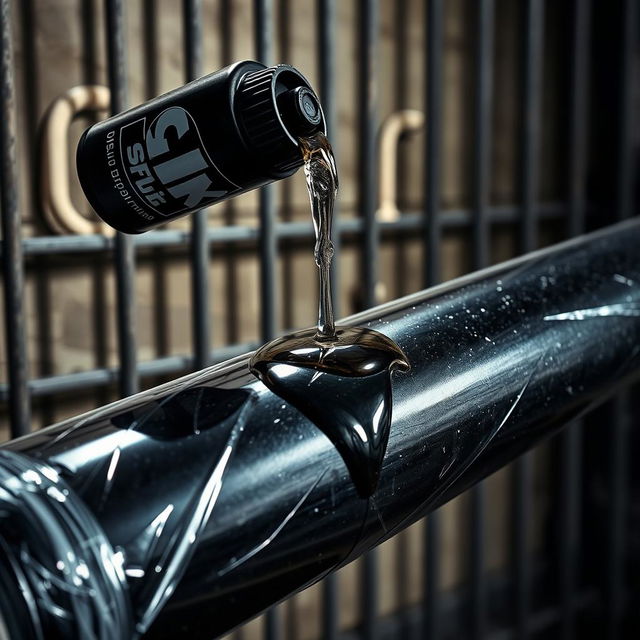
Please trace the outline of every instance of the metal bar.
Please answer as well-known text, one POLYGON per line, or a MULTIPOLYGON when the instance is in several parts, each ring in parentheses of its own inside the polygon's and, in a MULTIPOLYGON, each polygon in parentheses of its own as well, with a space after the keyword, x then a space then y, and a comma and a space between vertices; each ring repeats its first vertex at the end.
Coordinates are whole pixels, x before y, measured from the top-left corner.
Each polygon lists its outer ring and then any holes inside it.
MULTIPOLYGON (((490 260, 490 230, 487 218, 487 209, 489 205, 491 182, 491 134, 493 82, 493 60, 495 0, 481 0, 477 5, 477 34, 475 58, 476 96, 475 122, 476 140, 474 152, 474 194, 475 212, 473 228, 473 268, 478 269, 486 267, 490 260)), ((470 495, 471 507, 470 562, 469 568, 470 584, 470 619, 471 637, 477 640, 484 638, 486 633, 486 586, 484 560, 485 524, 485 484, 481 483, 472 488, 470 495)))
POLYGON ((377 50, 379 19, 379 9, 377 0, 358 0, 358 110, 359 114, 358 143, 358 198, 359 212, 364 224, 364 236, 361 260, 363 283, 363 307, 368 308, 376 304, 375 292, 378 275, 377 271, 378 255, 378 226, 375 215, 376 209, 377 180, 376 171, 377 98, 377 50))
MULTIPOLYGON (((337 43, 336 32, 337 28, 336 7, 336 0, 317 0, 317 54, 320 96, 328 134, 338 166, 339 166, 339 147, 336 90, 336 61, 337 43)), ((334 314, 339 318, 340 312, 340 248, 341 241, 340 228, 338 223, 339 213, 339 201, 334 204, 334 219, 332 239, 334 247, 334 256, 331 267, 331 285, 333 300, 334 314)))
MULTIPOLYGON (((338 142, 336 86, 335 80, 336 72, 336 0, 318 0, 316 8, 317 28, 317 59, 320 97, 324 113, 328 136, 333 148, 334 153, 339 166, 339 146, 338 142)), ((338 581, 335 575, 331 573, 323 582, 322 619, 322 639, 327 640, 336 640, 339 628, 338 581)), ((334 313, 338 318, 340 313, 340 253, 341 239, 339 219, 339 203, 334 204, 334 220, 332 234, 332 240, 334 247, 334 256, 331 267, 331 287, 333 298, 334 313)))
POLYGON ((425 565, 423 571, 425 578, 423 601, 423 630, 422 637, 428 640, 439 637, 440 633, 440 610, 441 606, 439 589, 440 563, 439 553, 440 549, 440 520, 438 512, 433 512, 426 519, 425 533, 426 537, 425 544, 425 565))
POLYGON ((534 204, 538 198, 540 163, 542 81, 544 42, 544 3, 537 0, 526 0, 525 7, 523 44, 522 97, 521 163, 520 172, 522 187, 522 222, 520 230, 520 248, 525 252, 533 250, 538 246, 538 221, 536 217, 534 204))
MULTIPOLYGON (((196 369, 202 369, 210 364, 210 350, 211 338, 209 324, 209 243, 207 238, 208 213, 205 209, 192 213, 190 256, 191 266, 193 351, 196 369)), ((185 74, 187 82, 202 76, 202 0, 184 0, 183 11, 185 50, 185 74)))
MULTIPOLYGON (((228 244, 220 252, 224 257, 225 270, 226 312, 226 333, 228 342, 237 342, 239 330, 239 307, 240 297, 238 293, 238 264, 236 248, 228 244)), ((216 25, 216 31, 219 35, 219 54, 222 65, 226 66, 232 63, 234 59, 234 44, 233 31, 234 23, 233 0, 221 0, 219 10, 219 18, 216 25)), ((221 213, 226 227, 234 224, 236 216, 236 202, 232 199, 226 202, 221 213)), ((211 242, 211 234, 209 234, 209 242, 211 242)))
MULTIPOLYGON (((612 640, 623 635, 627 574, 625 563, 627 549, 626 530, 629 484, 629 434, 631 426, 630 417, 631 406, 629 390, 623 389, 613 401, 613 431, 609 451, 609 473, 610 511, 607 543, 609 555, 607 565, 607 578, 605 587, 605 611, 606 637, 612 640)), ((622 220, 635 214, 634 190, 637 185, 635 162, 636 144, 633 136, 634 118, 634 94, 637 84, 637 74, 634 63, 634 57, 636 53, 638 31, 638 3, 631 0, 624 0, 621 6, 619 92, 619 114, 616 198, 615 218, 622 220)))
POLYGON ((425 179, 424 216, 425 220, 424 233, 425 249, 427 253, 424 265, 424 274, 423 279, 426 285, 437 283, 440 279, 439 228, 438 224, 440 207, 440 166, 442 119, 442 95, 443 51, 443 0, 426 0, 425 11, 427 17, 425 59, 426 80, 425 85, 425 109, 427 117, 427 131, 425 139, 425 179))
POLYGON ((7 377, 9 384, 9 414, 11 436, 16 437, 28 433, 31 425, 31 410, 27 384, 29 376, 24 309, 24 270, 23 253, 16 159, 16 125, 12 30, 11 4, 9 0, 2 0, 0 7, 1 13, 0 35, 1 39, 0 60, 0 85, 2 89, 0 120, 0 207, 2 231, 2 265, 7 364, 7 377))
MULTIPOLYGON (((407 0, 402 0, 394 3, 393 16, 393 41, 394 45, 393 68, 393 97, 392 108, 398 112, 406 110, 410 103, 409 88, 413 83, 413 78, 411 70, 409 50, 411 46, 409 36, 408 4, 407 0), (408 81, 411 75, 412 82, 408 81)), ((380 188, 383 192, 382 182, 390 178, 393 184, 395 179, 396 195, 395 205, 398 209, 406 208, 406 197, 410 164, 406 151, 407 145, 403 135, 397 139, 396 164, 393 176, 385 176, 383 170, 379 167, 380 188)), ((393 286, 398 296, 408 293, 407 282, 408 264, 406 246, 406 238, 400 236, 395 239, 393 272, 394 279, 393 286)), ((383 162, 382 136, 380 134, 379 162, 383 162)), ((402 585, 398 582, 398 589, 402 592, 402 585)), ((383 207, 383 203, 379 201, 378 208, 383 207)), ((385 217, 378 214, 379 219, 385 217)))
MULTIPOLYGON (((260 255, 261 337, 264 342, 270 340, 276 335, 276 271, 277 249, 275 195, 272 184, 259 188, 259 205, 260 233, 259 237, 260 255)), ((272 0, 254 0, 254 33, 256 56, 258 61, 269 64, 272 58, 272 41, 273 7, 272 0)), ((265 639, 276 640, 281 636, 277 608, 267 610, 265 622, 265 639)))
POLYGON ((626 522, 628 503, 628 482, 629 464, 627 447, 628 447, 630 427, 629 410, 629 394, 623 390, 612 401, 613 425, 613 433, 609 444, 608 459, 609 517, 607 536, 607 562, 605 590, 605 618, 606 638, 614 640, 623 636, 623 620, 625 612, 625 592, 626 570, 625 566, 626 544, 626 522))
POLYGON ((529 609, 531 592, 530 530, 532 518, 533 458, 528 452, 515 462, 513 472, 513 500, 512 511, 513 563, 515 586, 514 592, 515 604, 515 628, 517 639, 526 638, 530 632, 529 626, 529 609))
POLYGON ((323 584, 322 635, 323 640, 336 640, 338 636, 339 624, 339 588, 337 576, 333 573, 324 578, 323 584))
MULTIPOLYGON (((434 285, 440 281, 440 228, 438 224, 440 208, 440 169, 442 110, 442 87, 444 36, 444 6, 442 0, 426 0, 425 5, 426 28, 425 57, 425 109, 427 120, 424 155, 424 181, 425 185, 424 206, 424 249, 426 254, 423 266, 423 281, 426 286, 434 285)), ((434 512, 427 518, 426 525, 424 584, 424 622, 423 635, 426 640, 436 640, 439 636, 440 624, 439 620, 440 606, 439 581, 440 575, 440 524, 439 513, 434 512)))
MULTIPOLYGON (((165 253, 161 248, 152 250, 153 292, 153 313, 155 328, 155 357, 163 357, 169 354, 169 336, 168 315, 165 311, 168 307, 167 264, 165 253)), ((159 86, 158 50, 158 14, 156 8, 156 0, 144 0, 141 7, 144 39, 144 86, 146 99, 152 99, 160 93, 159 86)))
MULTIPOLYGON (((57 468, 70 509, 80 491, 85 512, 106 541, 101 568, 118 561, 124 570, 137 567, 139 589, 126 592, 133 613, 130 626, 144 631, 148 639, 184 637, 203 640, 223 633, 296 590, 363 554, 553 433, 625 383, 640 377, 640 356, 632 350, 640 340, 640 264, 637 259, 640 218, 465 277, 354 316, 347 323, 382 330, 406 352, 412 371, 393 376, 393 419, 373 509, 358 494, 338 450, 322 431, 289 403, 267 390, 249 373, 247 356, 190 376, 4 445, 0 465, 18 459, 57 468), (158 534, 139 538, 163 514, 163 527, 158 534), (152 538, 153 552, 139 567, 134 558, 144 558, 144 541, 152 538), (613 276, 623 272, 633 283, 623 290, 613 276), (554 273, 555 287, 541 288, 540 279, 554 273), (584 362, 598 361, 598 367, 584 367, 584 362)), ((32 482, 29 475, 16 477, 19 482, 32 482)), ((47 483, 57 476, 46 469, 47 483)))
MULTIPOLYGON (((114 244, 113 239, 100 235, 49 236, 29 237, 23 239, 23 249, 25 256, 48 254, 66 254, 108 252, 113 249, 114 244)), ((190 236, 188 232, 176 230, 152 231, 133 237, 134 246, 139 249, 154 247, 183 247, 188 244, 190 236)), ((255 242, 260 236, 258 228, 238 225, 208 228, 207 238, 209 243, 214 245, 235 242, 255 242)), ((423 228, 424 217, 423 213, 413 212, 404 212, 397 221, 379 223, 381 233, 396 232, 418 231, 423 228)), ((438 227, 442 230, 467 228, 472 223, 474 211, 454 209, 439 212, 438 227)), ((277 223, 275 229, 278 237, 287 238, 313 238, 313 228, 311 223, 297 222, 277 223)), ((518 221, 520 210, 509 206, 494 206, 487 211, 487 218, 493 224, 512 224, 518 221)), ((557 220, 566 217, 567 204, 551 202, 539 204, 536 208, 536 214, 540 220, 557 220)), ((343 218, 335 223, 341 235, 363 233, 364 225, 360 218, 343 218)))
MULTIPOLYGON (((524 11, 522 113, 521 153, 522 215, 520 230, 520 249, 524 252, 533 250, 538 244, 538 220, 534 212, 534 203, 538 198, 541 124, 542 69, 544 34, 544 3, 537 0, 527 0, 524 11)), ((513 525, 515 621, 517 639, 524 640, 529 637, 529 612, 531 593, 530 533, 532 514, 533 461, 530 453, 515 462, 514 469, 513 506, 512 511, 513 525)))
MULTIPOLYGON (((118 380, 118 368, 100 368, 85 371, 28 380, 28 390, 31 396, 40 398, 70 392, 103 387, 113 384, 118 380)), ((183 373, 194 367, 193 357, 186 355, 174 355, 138 362, 138 375, 144 379, 171 374, 183 373)), ((258 343, 251 342, 233 345, 217 349, 211 353, 211 362, 219 362, 236 356, 258 347, 258 343)), ((7 402, 9 395, 8 385, 4 384, 0 386, 0 402, 7 402)))
POLYGON ((484 638, 486 634, 486 607, 487 603, 486 592, 486 582, 484 558, 485 534, 485 526, 486 486, 483 482, 471 489, 470 495, 471 511, 470 515, 471 521, 470 564, 470 587, 471 591, 470 614, 471 638, 484 638))
MULTIPOLYGON (((375 195, 377 191, 376 159, 377 109, 377 62, 376 57, 379 22, 379 9, 377 0, 358 0, 358 108, 359 114, 358 137, 358 199, 359 211, 364 226, 361 259, 362 279, 363 283, 362 300, 365 309, 376 305, 376 295, 379 229, 377 224, 375 195)), ((366 640, 377 640, 376 621, 378 614, 378 564, 375 550, 363 557, 361 568, 361 637, 366 640)))
POLYGON ((264 623, 265 621, 264 634, 265 640, 278 640, 282 635, 282 626, 280 618, 280 612, 277 606, 273 606, 266 613, 264 623))
MULTIPOLYGON (((138 391, 135 310, 135 252, 132 237, 118 232, 114 241, 114 250, 116 278, 117 318, 118 352, 120 365, 119 390, 121 396, 129 396, 138 391)), ((111 114, 116 114, 124 110, 127 106, 125 24, 125 6, 122 0, 105 0, 106 19, 107 65, 109 86, 111 90, 111 114)))
MULTIPOLYGON (((272 185, 266 185, 259 190, 260 243, 260 284, 261 306, 261 336, 264 341, 272 339, 276 332, 276 271, 277 249, 275 196, 272 185)), ((272 58, 272 41, 273 7, 272 0, 254 0, 254 33, 256 56, 258 61, 268 64, 272 58)))
MULTIPOLYGON (((570 87, 569 102, 570 120, 568 128, 569 167, 568 176, 569 197, 568 230, 570 236, 576 236, 585 232, 586 204, 586 180, 588 149, 588 92, 589 48, 591 29, 591 4, 582 0, 574 0, 572 11, 573 33, 570 64, 570 87)), ((578 576, 581 554, 581 499, 582 477, 582 421, 577 421, 564 430, 559 439, 559 456, 561 461, 559 514, 560 530, 560 550, 559 563, 560 567, 561 637, 565 640, 572 640, 576 637, 575 622, 575 597, 578 587, 578 576)))
POLYGON ((584 233, 587 203, 586 198, 586 178, 588 155, 588 116, 589 94, 589 50, 591 38, 591 3, 583 0, 574 0, 572 20, 574 27, 570 63, 570 78, 568 138, 569 158, 568 187, 569 191, 568 231, 571 237, 584 233))
POLYGON ((633 0, 623 0, 622 9, 622 23, 619 31, 622 35, 621 39, 620 68, 619 73, 620 80, 618 146, 616 198, 617 199, 616 214, 617 220, 623 220, 635 214, 634 203, 634 187, 637 180, 634 157, 636 152, 636 145, 633 137, 635 108, 634 103, 634 92, 637 85, 637 73, 634 62, 637 44, 638 16, 638 3, 633 0))
POLYGON ((579 563, 581 555, 580 508, 582 468, 582 432, 583 424, 579 421, 569 426, 560 436, 560 458, 561 462, 560 477, 561 492, 560 497, 560 511, 559 515, 561 528, 560 551, 560 598, 562 607, 561 624, 561 637, 567 640, 575 638, 575 595, 577 591, 579 563))
POLYGON ((475 56, 476 99, 475 120, 476 143, 474 149, 473 178, 474 190, 473 198, 475 211, 473 229, 473 252, 475 269, 482 268, 490 263, 490 242, 487 211, 489 205, 491 182, 491 150, 493 75, 494 24, 495 4, 494 0, 480 0, 477 4, 477 36, 475 56))
POLYGON ((361 582, 360 587, 361 605, 361 630, 360 637, 364 640, 374 640, 378 638, 378 584, 379 580, 378 559, 378 554, 376 549, 372 549, 367 552, 361 560, 361 582))
MULTIPOLYGON (((394 53, 393 70, 394 78, 393 85, 393 110, 400 111, 408 107, 409 100, 409 92, 411 72, 409 51, 410 47, 409 35, 408 4, 407 0, 400 0, 395 3, 392 16, 394 53)), ((395 556, 394 587, 396 598, 396 612, 394 616, 398 621, 398 630, 395 637, 411 640, 419 636, 411 626, 410 611, 410 588, 409 579, 412 556, 407 533, 402 531, 395 539, 395 556)), ((406 285, 407 271, 406 248, 406 238, 398 233, 394 245, 395 260, 393 265, 394 275, 394 286, 398 296, 408 293, 406 285)), ((397 206, 403 208, 402 194, 406 193, 409 164, 401 137, 398 141, 396 174, 398 199, 397 206)), ((386 637, 381 629, 378 637, 386 637)), ((384 178, 380 174, 379 181, 384 178)))

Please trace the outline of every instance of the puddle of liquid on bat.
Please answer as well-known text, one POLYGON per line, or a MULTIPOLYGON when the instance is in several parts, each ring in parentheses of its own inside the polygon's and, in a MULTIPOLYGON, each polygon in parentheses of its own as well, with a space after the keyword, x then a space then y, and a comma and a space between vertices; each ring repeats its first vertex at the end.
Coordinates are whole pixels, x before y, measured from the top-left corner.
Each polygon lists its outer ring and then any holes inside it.
POLYGON ((325 135, 320 133, 300 140, 316 238, 314 256, 319 272, 319 309, 317 326, 281 337, 261 347, 253 356, 250 363, 251 370, 269 389, 292 404, 318 426, 331 440, 343 458, 359 495, 366 498, 375 492, 389 436, 392 414, 392 395, 391 374, 393 370, 408 370, 410 366, 406 356, 393 340, 374 330, 358 327, 335 327, 333 316, 330 271, 334 250, 331 238, 333 210, 338 187, 338 177, 332 149, 325 135))

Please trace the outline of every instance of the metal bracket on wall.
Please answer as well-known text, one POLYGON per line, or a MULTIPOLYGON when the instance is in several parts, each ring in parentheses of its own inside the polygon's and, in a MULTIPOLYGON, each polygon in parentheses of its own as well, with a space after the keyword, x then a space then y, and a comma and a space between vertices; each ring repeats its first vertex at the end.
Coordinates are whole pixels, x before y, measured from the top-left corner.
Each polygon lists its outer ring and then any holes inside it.
POLYGON ((107 236, 112 236, 116 232, 98 219, 92 220, 78 211, 71 198, 70 188, 68 132, 73 119, 83 112, 93 112, 108 111, 110 104, 110 92, 108 88, 100 85, 82 85, 71 88, 55 100, 46 112, 43 123, 40 150, 40 203, 43 216, 50 229, 59 234, 68 234, 81 235, 98 233, 107 236))
MULTIPOLYGON (((397 184, 398 144, 402 134, 418 132, 424 125, 424 115, 421 111, 410 109, 397 111, 388 116, 380 127, 378 154, 379 187, 378 198, 378 208, 376 212, 377 223, 395 223, 400 219, 401 213, 397 203, 397 184)), ((386 284, 378 280, 374 292, 376 304, 381 304, 389 299, 386 284)), ((362 308, 362 290, 359 286, 354 292, 352 299, 355 308, 362 308)))
POLYGON ((394 112, 386 119, 382 125, 380 133, 379 160, 379 205, 376 216, 379 222, 395 222, 400 216, 400 211, 397 205, 397 181, 398 143, 403 134, 416 132, 422 129, 424 125, 424 115, 421 111, 410 109, 394 112))

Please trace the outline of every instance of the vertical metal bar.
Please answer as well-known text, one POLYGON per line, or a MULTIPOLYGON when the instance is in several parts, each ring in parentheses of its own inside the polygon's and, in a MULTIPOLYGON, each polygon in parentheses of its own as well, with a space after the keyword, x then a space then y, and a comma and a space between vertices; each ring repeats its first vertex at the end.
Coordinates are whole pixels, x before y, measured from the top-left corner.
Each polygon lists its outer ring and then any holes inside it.
POLYGON ((322 636, 323 640, 336 640, 338 636, 339 624, 338 585, 338 578, 336 574, 332 573, 327 576, 323 582, 323 600, 322 623, 322 636))
POLYGON ((613 422, 613 431, 609 445, 608 460, 609 476, 608 480, 610 496, 609 504, 610 508, 607 543, 607 570, 605 590, 605 611, 606 639, 615 640, 622 637, 622 624, 624 613, 625 587, 625 527, 628 487, 628 454, 627 449, 629 437, 629 393, 623 390, 612 400, 613 422))
POLYGON ((561 617, 561 638, 569 640, 575 637, 574 598, 576 592, 581 543, 580 526, 580 500, 582 465, 582 421, 569 426, 561 435, 560 444, 561 473, 560 478, 561 485, 560 516, 561 535, 560 544, 560 596, 562 608, 561 617))
POLYGON ((440 636, 440 623, 439 619, 440 609, 439 579, 440 573, 440 513, 435 511, 427 517, 425 531, 426 538, 425 543, 425 565, 423 570, 424 576, 423 598, 422 639, 427 640, 434 640, 440 636))
POLYGON ((439 227, 438 223, 440 204, 440 160, 442 117, 442 80, 443 58, 443 0, 427 0, 425 9, 427 21, 425 53, 426 57, 425 108, 427 120, 427 126, 425 142, 425 177, 424 182, 426 190, 424 201, 424 214, 425 218, 424 241, 427 253, 424 265, 423 279, 425 286, 436 284, 440 278, 439 227))
POLYGON ((363 640, 375 640, 379 637, 377 624, 378 610, 378 551, 374 549, 363 556, 362 560, 361 585, 361 614, 362 622, 360 635, 363 640))
POLYGON ((570 236, 576 236, 585 232, 586 201, 586 180, 588 145, 589 66, 589 50, 591 27, 591 3, 584 0, 574 0, 572 20, 574 27, 570 63, 570 80, 568 138, 569 152, 569 221, 568 230, 570 236))
POLYGON ((81 0, 81 20, 82 28, 81 45, 83 54, 82 59, 82 79, 85 84, 91 84, 96 82, 97 56, 96 37, 94 6, 93 0, 81 0))
POLYGON ((26 330, 23 305, 24 293, 24 270, 16 161, 16 129, 15 96, 13 73, 13 60, 12 25, 10 0, 1 0, 0 86, 2 90, 0 120, 0 207, 3 245, 2 258, 3 289, 5 310, 7 362, 8 366, 10 431, 12 437, 24 435, 30 430, 31 412, 28 384, 28 360, 26 342, 26 330))
MULTIPOLYGON (((269 185, 259 189, 259 212, 261 229, 260 240, 261 329, 261 336, 264 341, 274 338, 276 330, 276 276, 277 242, 275 227, 275 218, 276 214, 273 187, 269 185)), ((255 46, 257 59, 268 65, 272 57, 272 39, 273 7, 272 0, 254 0, 254 6, 255 46)))
POLYGON ((281 624, 278 605, 277 605, 270 608, 265 615, 265 640, 278 640, 281 638, 282 634, 281 624))
POLYGON ((544 2, 537 0, 527 0, 525 6, 523 66, 521 154, 522 218, 520 230, 520 248, 522 252, 530 252, 538 246, 538 229, 535 205, 538 196, 539 176, 539 155, 541 135, 541 112, 544 29, 544 2))
MULTIPOLYGON (((324 113, 328 136, 337 159, 339 151, 338 144, 338 129, 336 93, 336 0, 318 0, 316 8, 317 30, 317 57, 320 97, 324 113)), ((326 640, 336 640, 339 628, 338 605, 338 577, 331 573, 323 582, 322 637, 326 640)), ((339 215, 339 204, 336 202, 334 209, 334 220, 332 240, 334 245, 334 257, 331 269, 331 285, 335 317, 340 317, 340 275, 339 266, 341 237, 336 222, 339 215)))
MULTIPOLYGON (((424 67, 426 74, 424 99, 427 125, 426 130, 424 156, 424 182, 426 191, 424 197, 424 246, 426 254, 423 266, 423 282, 426 287, 435 284, 440 280, 440 229, 438 224, 440 204, 440 163, 442 116, 442 84, 444 29, 444 5, 442 0, 425 0, 426 34, 424 67)), ((439 591, 440 561, 440 513, 436 511, 427 517, 425 531, 425 554, 423 604, 423 639, 433 640, 439 637, 440 596, 439 591)))
MULTIPOLYGON (((153 309, 155 336, 155 352, 158 358, 169 354, 169 323, 167 310, 169 304, 168 295, 166 253, 162 248, 156 248, 151 251, 151 260, 153 272, 153 309)), ((158 52, 158 17, 156 5, 156 0, 143 0, 142 7, 142 17, 144 41, 144 77, 145 95, 148 100, 159 94, 158 52)))
MULTIPOLYGON (((400 0, 394 3, 393 18, 393 33, 394 53, 393 76, 393 109, 397 111, 404 110, 409 105, 408 90, 410 83, 410 57, 409 53, 410 43, 409 39, 408 0, 400 0)), ((407 253, 406 249, 407 239, 399 235, 394 240, 394 293, 397 298, 407 294, 407 253)), ((406 207, 407 199, 405 195, 407 191, 409 164, 406 152, 407 144, 402 135, 398 139, 396 173, 396 204, 401 211, 406 207)), ((398 587, 402 588, 399 582, 398 587)))
POLYGON ((471 590, 470 617, 471 637, 477 639, 484 638, 486 633, 486 589, 484 559, 486 484, 482 481, 470 491, 471 509, 471 531, 470 554, 470 586, 471 590))
POLYGON ((620 107, 619 122, 617 170, 618 183, 616 187, 617 201, 616 211, 618 220, 626 219, 634 214, 633 203, 635 172, 634 155, 636 151, 633 135, 634 103, 634 91, 637 79, 634 63, 634 56, 636 46, 639 8, 637 2, 633 0, 623 0, 622 23, 620 28, 621 38, 620 89, 620 107))
POLYGON ((395 536, 395 586, 397 602, 397 611, 395 615, 397 620, 397 636, 403 638, 403 640, 411 640, 414 636, 411 622, 410 607, 410 586, 409 582, 410 576, 410 572, 409 568, 412 557, 408 542, 408 531, 403 531, 395 536))
POLYGON ((376 57, 378 26, 378 0, 359 0, 358 61, 358 91, 359 133, 358 146, 360 151, 358 175, 359 183, 359 201, 360 213, 364 221, 364 232, 362 261, 364 290, 363 302, 365 309, 376 304, 375 292, 377 279, 378 245, 379 231, 375 216, 376 210, 377 179, 376 174, 377 92, 377 61, 376 57))
MULTIPOLYGON (((376 163, 377 103, 377 62, 376 57, 379 15, 378 0, 358 0, 358 84, 359 135, 358 139, 359 155, 358 179, 360 213, 364 222, 364 231, 362 260, 363 290, 363 305, 367 308, 376 305, 377 262, 379 233, 376 217, 376 202, 377 186, 376 163)), ((378 568, 377 553, 374 549, 363 557, 361 567, 361 637, 367 640, 377 639, 376 622, 378 607, 378 568)))
MULTIPOLYGON (((134 279, 135 273, 135 255, 132 237, 118 232, 115 241, 115 253, 118 345, 120 367, 119 378, 119 389, 121 397, 131 395, 138 391, 136 340, 134 279)), ((127 105, 125 31, 125 6, 122 0, 105 0, 108 80, 111 91, 111 113, 115 114, 124 110, 127 105)))
MULTIPOLYGON (((628 505, 629 459, 628 454, 630 423, 630 395, 628 390, 623 390, 613 399, 613 431, 610 442, 609 460, 610 515, 607 547, 609 555, 605 598, 606 608, 606 637, 613 640, 622 636, 625 611, 625 587, 626 575, 625 566, 626 544, 625 526, 628 505)), ((635 166, 634 160, 635 144, 633 135, 634 113, 633 104, 636 79, 633 60, 637 43, 638 13, 638 3, 633 0, 624 0, 622 6, 620 31, 621 35, 618 145, 616 199, 616 216, 618 220, 629 218, 634 211, 635 166)))
MULTIPOLYGON (((111 266, 106 264, 111 261, 111 256, 98 252, 93 259, 91 290, 92 294, 91 307, 91 323, 94 333, 94 365, 99 368, 106 368, 108 364, 108 332, 107 327, 110 321, 104 314, 106 294, 105 272, 111 266)), ((97 8, 92 0, 82 0, 81 10, 82 24, 82 33, 81 46, 83 53, 83 66, 82 79, 85 84, 93 84, 99 82, 98 73, 98 48, 96 24, 96 14, 97 8)), ((111 400, 109 390, 105 387, 98 387, 95 392, 94 399, 97 406, 103 405, 111 400)))
MULTIPOLYGON (((570 82, 569 105, 570 118, 568 134, 569 160, 568 182, 569 186, 569 203, 568 232, 571 237, 585 232, 586 200, 588 90, 588 71, 591 22, 591 4, 582 0, 574 0, 572 22, 574 26, 570 62, 570 82)), ((565 640, 572 640, 576 637, 574 610, 574 596, 576 592, 581 551, 580 519, 582 463, 582 421, 576 421, 561 433, 559 455, 561 459, 559 516, 561 529, 559 561, 560 565, 561 637, 565 640)))
MULTIPOLYGON (((18 4, 16 16, 20 25, 20 32, 22 55, 22 68, 21 77, 24 117, 27 123, 37 123, 39 115, 39 68, 36 49, 37 45, 33 36, 36 23, 34 0, 24 0, 18 4)), ((50 280, 47 256, 40 256, 34 263, 33 283, 35 287, 35 315, 37 327, 37 370, 39 378, 53 375, 53 347, 49 284, 50 280)), ((27 175, 35 175, 38 164, 38 126, 28 126, 21 131, 23 156, 27 166, 27 175)), ((51 423, 54 417, 54 399, 50 397, 41 399, 37 417, 32 415, 31 429, 37 428, 38 423, 43 427, 51 423)), ((21 204, 29 206, 29 199, 21 199, 21 204)))
POLYGON ((155 0, 143 0, 142 9, 142 20, 144 27, 144 79, 145 95, 148 100, 159 94, 158 54, 158 20, 157 9, 155 0))
MULTIPOLYGON (((275 315, 275 303, 276 289, 275 282, 277 251, 277 241, 275 227, 275 204, 273 187, 269 185, 261 188, 259 194, 260 237, 259 243, 260 251, 261 325, 261 334, 262 340, 267 341, 274 337, 276 329, 275 315)), ((254 33, 256 56, 257 60, 266 64, 270 64, 273 49, 272 42, 273 8, 273 0, 254 0, 254 33)), ((277 607, 273 607, 266 612, 266 623, 265 636, 267 640, 277 640, 281 634, 279 617, 277 607)))
MULTIPOLYGON (((193 342, 194 365, 195 369, 202 369, 210 364, 209 294, 209 245, 207 239, 207 229, 208 217, 206 209, 192 213, 191 220, 192 224, 191 231, 190 257, 191 267, 193 342)), ((184 0, 183 7, 185 58, 185 73, 187 82, 193 80, 202 75, 202 0, 184 0)))
MULTIPOLYGON (((525 7, 524 29, 521 154, 522 214, 520 229, 520 250, 524 253, 535 249, 538 244, 538 222, 535 206, 538 194, 539 178, 539 160, 541 117, 542 73, 544 30, 544 3, 539 0, 527 0, 525 7)), ((514 469, 513 510, 514 561, 516 637, 522 640, 529 637, 529 611, 531 595, 531 567, 529 551, 529 534, 531 529, 532 509, 533 457, 528 452, 515 462, 514 469)))
POLYGON ((494 0, 480 0, 477 4, 477 35, 475 57, 476 102, 475 119, 476 144, 474 151, 473 174, 474 192, 473 196, 475 212, 473 229, 474 269, 481 269, 489 264, 489 247, 490 243, 487 210, 489 205, 491 172, 491 131, 492 109, 494 25, 495 4, 494 0))
MULTIPOLYGON (((408 91, 411 80, 409 60, 409 25, 408 14, 409 4, 407 0, 397 0, 393 10, 394 73, 393 89, 394 87, 393 108, 398 111, 406 109, 408 101, 408 91)), ((397 603, 397 636, 407 640, 412 640, 415 636, 410 607, 410 587, 409 582, 411 554, 408 531, 404 531, 395 536, 395 574, 394 578, 397 603)), ((406 293, 405 281, 407 277, 406 238, 399 236, 394 241, 394 274, 396 295, 400 296, 406 293)), ((407 187, 408 162, 401 137, 398 147, 398 162, 396 170, 398 205, 401 209, 407 203, 402 199, 407 187)))
MULTIPOLYGON (((480 0, 477 4, 477 30, 475 60, 476 99, 475 120, 476 142, 474 152, 473 174, 475 214, 473 224, 473 267, 477 270, 489 265, 490 256, 490 232, 487 213, 490 195, 491 165, 491 131, 492 109, 494 25, 495 5, 494 0, 480 0)), ((479 640, 485 637, 486 629, 486 592, 484 558, 485 498, 486 484, 480 483, 470 491, 471 511, 470 565, 469 570, 471 591, 470 608, 471 637, 479 640)))
POLYGON ((533 457, 528 452, 514 463, 513 498, 514 503, 512 508, 513 528, 512 534, 514 539, 513 546, 514 558, 513 563, 515 587, 514 591, 515 603, 515 621, 516 637, 520 639, 528 637, 529 631, 529 610, 531 583, 531 570, 529 554, 529 536, 531 524, 533 473, 533 457))
MULTIPOLYGON (((226 280, 225 286, 226 292, 226 320, 225 320, 227 340, 230 345, 239 340, 239 314, 238 277, 238 263, 235 245, 227 244, 223 250, 225 260, 226 280)), ((218 29, 220 46, 219 51, 220 58, 223 66, 231 64, 234 58, 233 35, 233 0, 220 0, 218 29)), ((233 198, 224 204, 224 219, 225 225, 233 225, 235 220, 235 203, 233 198)))
MULTIPOLYGON (((336 14, 336 0, 317 0, 317 54, 319 78, 319 91, 326 122, 328 135, 339 167, 339 148, 336 91, 336 29, 337 25, 336 14)), ((335 317, 340 317, 340 251, 341 237, 336 222, 339 215, 339 202, 334 206, 334 220, 332 241, 334 245, 334 257, 331 269, 331 279, 334 311, 335 317)))

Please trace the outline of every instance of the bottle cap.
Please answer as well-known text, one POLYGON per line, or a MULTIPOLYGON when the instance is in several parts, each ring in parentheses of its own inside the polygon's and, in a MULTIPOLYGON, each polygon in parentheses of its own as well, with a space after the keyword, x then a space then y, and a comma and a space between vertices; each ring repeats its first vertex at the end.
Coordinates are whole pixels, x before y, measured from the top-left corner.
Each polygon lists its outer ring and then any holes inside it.
POLYGON ((325 132, 325 120, 319 100, 307 81, 298 71, 288 65, 277 65, 246 74, 240 81, 236 95, 235 112, 246 142, 249 148, 261 157, 261 163, 265 169, 276 177, 283 177, 292 173, 304 163, 297 139, 320 131, 325 132))

